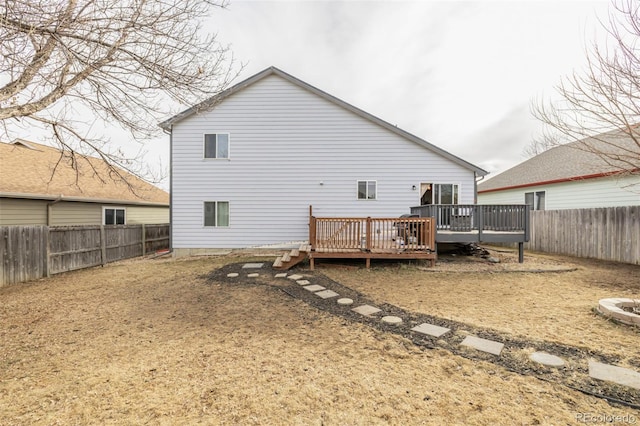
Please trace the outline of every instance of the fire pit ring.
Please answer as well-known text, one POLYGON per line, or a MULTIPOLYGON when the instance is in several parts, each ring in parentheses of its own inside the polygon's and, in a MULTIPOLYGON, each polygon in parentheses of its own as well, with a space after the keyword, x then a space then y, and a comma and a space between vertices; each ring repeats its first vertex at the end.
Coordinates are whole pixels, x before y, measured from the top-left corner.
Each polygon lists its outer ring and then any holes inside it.
POLYGON ((605 316, 609 317, 626 324, 640 326, 640 299, 620 298, 609 298, 605 299, 600 299, 598 307, 598 311, 605 316))

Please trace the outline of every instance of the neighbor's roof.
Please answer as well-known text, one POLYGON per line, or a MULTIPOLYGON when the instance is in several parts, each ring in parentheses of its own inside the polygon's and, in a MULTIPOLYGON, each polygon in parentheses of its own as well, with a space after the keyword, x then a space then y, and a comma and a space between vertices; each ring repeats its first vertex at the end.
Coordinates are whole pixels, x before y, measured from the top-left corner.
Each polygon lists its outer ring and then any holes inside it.
POLYGON ((217 95, 210 98, 186 110, 159 124, 159 126, 165 130, 170 130, 172 125, 194 114, 214 108, 216 104, 228 97, 261 80, 270 75, 276 75, 335 104, 352 112, 386 129, 418 144, 440 155, 465 168, 472 170, 480 176, 488 175, 488 172, 440 148, 383 120, 372 115, 303 81, 298 79, 287 73, 275 67, 270 67, 235 85, 217 95))
POLYGON ((133 193, 125 183, 109 178, 106 162, 96 158, 77 156, 78 174, 71 165, 68 158, 62 158, 60 150, 47 146, 19 139, 11 143, 0 143, 0 197, 42 199, 127 204, 169 206, 169 194, 123 170, 121 172, 135 189, 133 193), (91 168, 93 166, 106 183, 91 168))
POLYGON ((618 155, 627 156, 638 149, 633 140, 620 131, 612 131, 596 136, 558 146, 543 152, 483 182, 478 185, 478 193, 482 193, 533 186, 609 176, 618 173, 628 167, 628 165, 617 165, 612 161, 605 161, 593 152, 614 152, 618 155))

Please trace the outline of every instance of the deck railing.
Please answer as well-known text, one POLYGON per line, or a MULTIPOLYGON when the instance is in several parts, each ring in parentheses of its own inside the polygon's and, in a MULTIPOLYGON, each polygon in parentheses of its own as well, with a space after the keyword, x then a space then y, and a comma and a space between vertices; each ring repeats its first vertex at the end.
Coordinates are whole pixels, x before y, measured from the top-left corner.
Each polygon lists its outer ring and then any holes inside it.
POLYGON ((411 208, 411 214, 423 217, 436 217, 436 229, 458 232, 485 231, 510 232, 528 232, 529 216, 529 206, 525 205, 424 205, 411 208))
POLYGON ((371 252, 430 251, 435 249, 435 234, 434 221, 432 217, 409 218, 321 218, 310 216, 309 241, 313 250, 328 252, 354 252, 358 251, 371 252))

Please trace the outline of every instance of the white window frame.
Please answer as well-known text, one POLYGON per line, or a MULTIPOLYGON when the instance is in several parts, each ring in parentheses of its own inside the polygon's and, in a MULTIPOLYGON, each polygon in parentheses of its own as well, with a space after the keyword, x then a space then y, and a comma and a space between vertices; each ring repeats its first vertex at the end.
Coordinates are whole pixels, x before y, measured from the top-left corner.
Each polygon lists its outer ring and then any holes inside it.
POLYGON ((123 225, 126 225, 127 221, 127 214, 126 209, 125 207, 109 206, 103 206, 102 209, 102 225, 115 225, 113 224, 106 224, 106 211, 109 210, 114 210, 114 221, 116 217, 116 211, 118 210, 122 210, 124 214, 124 221, 123 225))
POLYGON ((525 204, 529 205, 532 211, 542 211, 546 210, 546 190, 544 191, 530 191, 525 193, 525 204), (532 200, 533 204, 527 203, 527 195, 531 195, 532 200), (541 199, 542 201, 542 207, 541 204, 541 199))
POLYGON ((377 180, 370 180, 362 179, 356 181, 356 199, 359 201, 374 201, 378 199, 377 192, 378 194, 378 189, 377 180), (365 184, 366 189, 365 194, 365 198, 360 198, 360 194, 359 187, 361 182, 364 182, 365 184), (369 184, 371 183, 375 184, 375 193, 373 198, 369 198, 369 184))
POLYGON ((230 201, 218 200, 219 201, 205 200, 202 205, 203 218, 202 223, 203 227, 208 228, 226 228, 230 227, 231 218, 230 220, 231 213, 230 210, 230 201), (218 218, 219 220, 218 214, 219 210, 218 205, 221 203, 226 203, 228 210, 228 221, 227 225, 218 225, 218 218), (206 203, 215 203, 215 215, 214 219, 215 223, 214 225, 206 225, 206 203))
MULTIPOLYGON (((434 205, 441 204, 440 201, 435 199, 437 192, 441 199, 441 187, 444 185, 452 185, 452 198, 454 199, 452 205, 460 204, 461 195, 462 191, 462 185, 459 183, 454 183, 446 182, 442 183, 430 182, 420 182, 419 189, 422 190, 422 185, 431 185, 431 204, 434 205), (436 186, 440 187, 436 192, 436 186)), ((418 192, 418 202, 421 203, 422 198, 422 194, 418 192)))
POLYGON ((202 140, 202 156, 204 160, 229 160, 231 155, 231 140, 229 132, 212 132, 210 133, 204 133, 202 140), (209 135, 216 135, 216 157, 206 157, 206 140, 209 135), (227 135, 227 157, 218 157, 218 135, 227 135))

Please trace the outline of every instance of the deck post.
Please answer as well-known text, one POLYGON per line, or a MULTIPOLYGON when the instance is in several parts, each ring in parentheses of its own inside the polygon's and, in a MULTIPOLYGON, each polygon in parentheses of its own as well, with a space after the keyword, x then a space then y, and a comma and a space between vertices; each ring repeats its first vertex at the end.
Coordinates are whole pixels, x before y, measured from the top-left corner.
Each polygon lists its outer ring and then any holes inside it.
POLYGON ((474 208, 476 211, 477 216, 478 220, 477 219, 478 231, 478 243, 482 242, 483 235, 482 237, 482 235, 484 227, 484 214, 483 216, 484 209, 480 206, 475 204, 474 208))
POLYGON ((518 244, 519 256, 519 263, 523 263, 524 261, 524 244, 523 242, 519 242, 518 244))
POLYGON ((367 217, 366 222, 366 250, 367 252, 371 251, 371 217, 367 217))
POLYGON ((312 251, 316 248, 316 219, 314 216, 310 216, 309 221, 309 243, 312 251))

